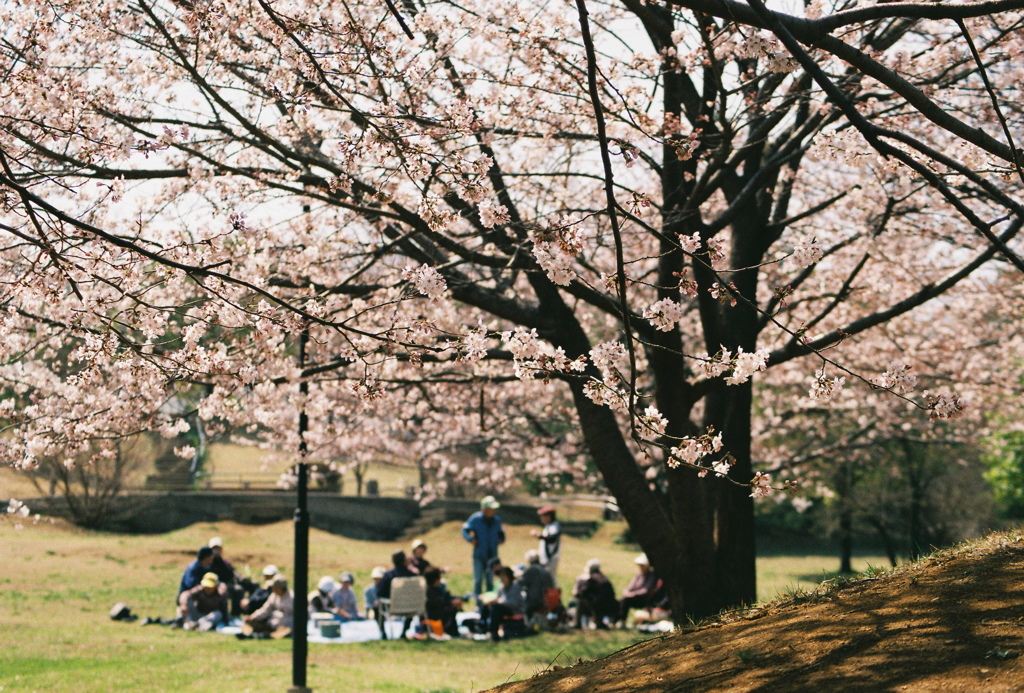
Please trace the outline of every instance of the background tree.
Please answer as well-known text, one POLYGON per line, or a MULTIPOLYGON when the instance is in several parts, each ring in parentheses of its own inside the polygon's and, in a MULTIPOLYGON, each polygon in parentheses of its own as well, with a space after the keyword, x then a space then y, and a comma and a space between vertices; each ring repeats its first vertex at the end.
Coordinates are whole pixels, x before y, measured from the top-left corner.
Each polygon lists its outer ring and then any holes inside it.
MULTIPOLYGON (((772 479, 754 468, 755 374, 770 367, 786 383, 801 369, 819 402, 835 396, 846 378, 868 378, 939 420, 961 415, 966 401, 949 385, 922 397, 899 387, 909 365, 922 372, 934 365, 868 334, 913 312, 999 289, 1012 296, 1010 312, 1022 298, 992 267, 1006 262, 1019 270, 1019 160, 1010 133, 1019 128, 1020 3, 1015 0, 960 5, 900 3, 863 7, 811 3, 802 18, 727 0, 602 5, 501 2, 481 6, 406 2, 397 16, 377 3, 343 2, 26 2, 4 7, 0 173, 4 276, 3 377, 13 392, 3 458, 27 465, 59 446, 83 449, 97 436, 174 423, 150 406, 119 422, 97 398, 159 400, 183 391, 204 393, 198 412, 213 435, 260 425, 285 449, 293 449, 296 411, 310 412, 324 447, 358 435, 438 450, 487 442, 492 475, 509 477, 508 462, 532 456, 537 422, 565 416, 666 584, 680 618, 755 600, 753 496, 767 494, 772 479), (469 417, 482 382, 503 382, 502 410, 469 417), (294 367, 295 334, 311 334, 306 366, 294 367), (109 372, 131 374, 115 385, 109 372)), ((572 468, 577 444, 544 458, 572 468)))

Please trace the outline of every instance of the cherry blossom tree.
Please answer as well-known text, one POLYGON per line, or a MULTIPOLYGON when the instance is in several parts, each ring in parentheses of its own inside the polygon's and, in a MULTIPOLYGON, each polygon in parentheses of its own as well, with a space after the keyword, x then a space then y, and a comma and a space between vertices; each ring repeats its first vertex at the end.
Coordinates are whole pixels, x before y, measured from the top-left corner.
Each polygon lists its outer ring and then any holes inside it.
POLYGON ((588 456, 667 586, 678 615, 702 616, 755 598, 753 500, 783 483, 782 473, 754 467, 754 445, 772 432, 754 391, 757 378, 779 390, 798 381, 818 403, 843 397, 843 386, 858 380, 885 407, 911 406, 937 420, 959 417, 969 405, 956 377, 925 394, 911 387, 909 375, 933 370, 931 331, 946 306, 978 308, 977 296, 1006 294, 984 310, 1008 316, 1020 307, 1020 166, 1021 2, 838 4, 810 1, 798 16, 769 9, 759 0, 672 0, 667 3, 479 3, 139 0, 134 3, 25 1, 0 7, 4 80, 0 84, 1 381, 5 390, 0 457, 16 465, 100 446, 144 429, 178 430, 163 403, 188 398, 211 435, 247 434, 315 458, 394 453, 438 470, 431 483, 474 479, 502 489, 523 474, 584 476, 588 456), (472 450, 479 461, 468 473, 451 465, 456 451, 472 450))

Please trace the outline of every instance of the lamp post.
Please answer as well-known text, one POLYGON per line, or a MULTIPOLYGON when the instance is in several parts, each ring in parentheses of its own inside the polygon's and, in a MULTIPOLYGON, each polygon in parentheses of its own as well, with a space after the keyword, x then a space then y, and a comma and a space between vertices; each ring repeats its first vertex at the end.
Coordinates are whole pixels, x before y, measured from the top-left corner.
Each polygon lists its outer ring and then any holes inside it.
MULTIPOLYGON (((301 400, 298 427, 299 434, 297 476, 297 504, 294 517, 294 601, 292 663, 292 684, 287 693, 313 693, 306 685, 306 676, 308 647, 307 638, 307 625, 308 551, 309 515, 307 509, 307 469, 306 458, 307 448, 304 436, 309 425, 305 407, 305 399, 308 394, 308 383, 302 378, 299 385, 301 400)), ((298 355, 300 371, 305 366, 306 348, 309 338, 308 326, 300 333, 298 355)))

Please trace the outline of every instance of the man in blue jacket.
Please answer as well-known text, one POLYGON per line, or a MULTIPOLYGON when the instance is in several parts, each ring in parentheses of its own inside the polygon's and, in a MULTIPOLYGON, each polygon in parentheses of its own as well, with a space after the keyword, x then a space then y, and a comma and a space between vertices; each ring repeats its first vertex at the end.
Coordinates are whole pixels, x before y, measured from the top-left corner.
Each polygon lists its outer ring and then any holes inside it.
POLYGON ((493 576, 487 563, 498 556, 498 547, 506 540, 501 519, 496 513, 501 504, 492 496, 485 496, 480 503, 481 510, 471 515, 463 526, 462 537, 473 545, 474 580, 473 593, 477 600, 485 583, 488 592, 493 589, 493 576))
POLYGON ((197 553, 196 558, 186 569, 180 582, 178 595, 200 584, 203 577, 207 572, 211 572, 211 568, 214 558, 214 550, 206 546, 200 548, 197 553))

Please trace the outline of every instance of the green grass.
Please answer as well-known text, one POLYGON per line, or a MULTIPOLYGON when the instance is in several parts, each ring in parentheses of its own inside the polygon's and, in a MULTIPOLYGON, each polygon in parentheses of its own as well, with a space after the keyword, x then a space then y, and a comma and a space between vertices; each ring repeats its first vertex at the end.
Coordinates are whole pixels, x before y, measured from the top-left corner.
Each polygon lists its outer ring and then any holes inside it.
MULTIPOLYGON (((17 531, 7 522, 0 522, 0 544, 4 549, 4 571, 0 580, 0 691, 89 692, 117 689, 157 691, 284 691, 290 686, 291 641, 238 641, 233 638, 110 621, 106 614, 116 601, 126 601, 139 616, 171 616, 176 587, 183 568, 197 548, 215 534, 224 537, 228 555, 240 569, 256 573, 267 563, 276 563, 289 573, 293 525, 288 522, 254 528, 229 522, 197 525, 164 535, 130 536, 82 531, 59 524, 43 523, 17 531)), ((376 642, 353 645, 310 645, 308 684, 317 691, 435 693, 480 691, 508 680, 526 678, 549 667, 604 656, 638 640, 632 632, 547 635, 495 645, 488 642, 376 642)), ((382 564, 399 544, 357 541, 311 531, 311 584, 321 575, 353 570, 360 591, 374 565, 382 564)), ((623 525, 608 522, 589 540, 566 538, 560 582, 566 594, 587 558, 598 557, 619 591, 632 575, 634 551, 614 543, 623 525)), ((776 556, 760 560, 761 592, 766 598, 819 574, 838 565, 835 558, 776 556)), ((458 523, 449 523, 425 535, 431 561, 451 568, 450 586, 456 594, 470 590, 470 552, 458 533, 458 523)), ((527 527, 511 527, 503 555, 512 562, 536 544, 527 527)))

